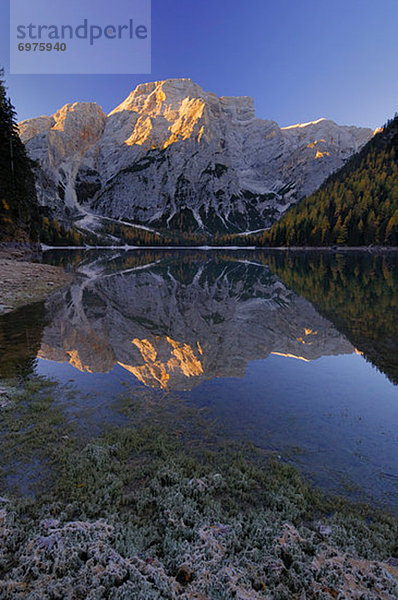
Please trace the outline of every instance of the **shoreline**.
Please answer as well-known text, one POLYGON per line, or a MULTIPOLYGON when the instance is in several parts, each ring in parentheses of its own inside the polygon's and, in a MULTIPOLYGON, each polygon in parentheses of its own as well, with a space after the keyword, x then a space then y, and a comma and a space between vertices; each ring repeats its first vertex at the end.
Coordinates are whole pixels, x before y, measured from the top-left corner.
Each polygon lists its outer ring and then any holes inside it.
POLYGON ((378 246, 370 247, 366 246, 354 247, 321 247, 307 246, 285 247, 240 246, 211 246, 207 245, 195 246, 184 245, 178 246, 157 245, 153 246, 138 246, 122 245, 102 246, 98 245, 94 246, 52 246, 42 245, 42 253, 55 250, 62 250, 75 251, 82 250, 86 251, 97 250, 116 250, 125 251, 148 250, 190 250, 211 251, 224 250, 238 251, 242 250, 259 251, 284 251, 282 252, 297 251, 322 251, 338 253, 343 252, 357 252, 380 253, 393 253, 398 252, 398 247, 392 247, 378 246))
POLYGON ((63 268, 29 261, 36 256, 35 249, 2 248, 0 250, 0 316, 27 305, 42 301, 52 292, 65 286, 73 279, 73 275, 65 272, 63 268))

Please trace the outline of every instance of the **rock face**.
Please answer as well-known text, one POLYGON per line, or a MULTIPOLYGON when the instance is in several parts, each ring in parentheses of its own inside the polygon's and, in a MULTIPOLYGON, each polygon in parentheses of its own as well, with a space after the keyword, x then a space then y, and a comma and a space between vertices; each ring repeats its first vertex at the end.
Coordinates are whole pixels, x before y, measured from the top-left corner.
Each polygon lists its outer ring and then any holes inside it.
POLYGON ((50 214, 62 219, 75 216, 81 212, 77 199, 76 189, 78 184, 77 175, 81 164, 87 151, 98 143, 104 130, 106 117, 99 106, 94 103, 75 103, 66 105, 51 117, 45 116, 25 121, 19 124, 20 137, 26 145, 30 157, 38 162, 37 175, 37 189, 39 202, 43 207, 47 207, 50 214))
POLYGON ((155 227, 167 227, 176 229, 218 231, 246 231, 267 226, 280 217, 287 207, 315 190, 331 172, 339 168, 349 156, 360 149, 373 136, 370 129, 338 126, 334 122, 323 119, 280 129, 276 122, 256 118, 252 99, 247 97, 227 98, 208 93, 189 79, 177 79, 139 85, 123 103, 106 116, 97 104, 77 103, 67 105, 51 117, 41 117, 20 123, 20 133, 31 157, 41 163, 38 172, 38 193, 40 202, 59 217, 76 217, 87 212, 155 227))
POLYGON ((263 359, 272 354, 310 361, 325 355, 349 354, 354 352, 353 346, 305 300, 290 291, 263 265, 201 259, 195 255, 193 262, 182 265, 176 260, 161 259, 157 265, 144 265, 128 270, 124 269, 112 274, 112 265, 120 260, 116 257, 109 267, 102 270, 96 265, 88 270, 89 277, 77 277, 69 288, 53 295, 47 304, 47 315, 50 323, 44 330, 39 357, 60 362, 67 362, 84 372, 109 372, 118 364, 149 387, 173 390, 187 390, 215 377, 244 377, 248 361, 263 359))

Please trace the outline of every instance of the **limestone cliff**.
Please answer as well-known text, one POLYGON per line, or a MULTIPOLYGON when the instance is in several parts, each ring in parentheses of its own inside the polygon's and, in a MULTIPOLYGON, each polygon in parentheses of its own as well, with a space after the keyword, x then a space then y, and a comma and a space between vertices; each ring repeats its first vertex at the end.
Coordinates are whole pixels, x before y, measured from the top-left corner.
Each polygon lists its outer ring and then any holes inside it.
POLYGON ((370 129, 338 126, 332 121, 322 119, 309 123, 280 128, 276 122, 256 118, 252 99, 248 97, 228 98, 208 93, 187 78, 140 84, 126 100, 106 116, 95 102, 68 104, 51 117, 41 117, 20 123, 20 133, 30 156, 38 161, 37 182, 39 201, 60 219, 79 219, 89 213, 157 228, 215 231, 246 231, 266 227, 281 216, 288 206, 313 192, 330 173, 343 165, 346 159, 361 148, 373 135, 370 129))

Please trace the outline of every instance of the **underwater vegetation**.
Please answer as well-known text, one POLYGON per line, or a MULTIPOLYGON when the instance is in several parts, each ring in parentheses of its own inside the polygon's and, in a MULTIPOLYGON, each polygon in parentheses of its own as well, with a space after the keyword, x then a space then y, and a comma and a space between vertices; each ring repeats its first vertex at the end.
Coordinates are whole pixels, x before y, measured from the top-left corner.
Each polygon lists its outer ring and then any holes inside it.
POLYGON ((109 425, 96 434, 83 433, 56 400, 61 391, 51 382, 34 378, 17 392, 11 392, 0 408, 0 473, 2 488, 0 503, 0 597, 6 599, 50 600, 55 599, 77 600, 172 599, 325 599, 332 598, 395 599, 398 593, 397 545, 398 529, 397 516, 367 505, 355 505, 342 498, 328 496, 311 487, 291 466, 252 446, 219 442, 204 414, 199 417, 186 408, 176 409, 148 406, 145 396, 136 404, 126 397, 118 407, 126 419, 125 424, 109 425), (9 483, 9 472, 24 460, 27 465, 42 465, 29 493, 24 495, 9 483))

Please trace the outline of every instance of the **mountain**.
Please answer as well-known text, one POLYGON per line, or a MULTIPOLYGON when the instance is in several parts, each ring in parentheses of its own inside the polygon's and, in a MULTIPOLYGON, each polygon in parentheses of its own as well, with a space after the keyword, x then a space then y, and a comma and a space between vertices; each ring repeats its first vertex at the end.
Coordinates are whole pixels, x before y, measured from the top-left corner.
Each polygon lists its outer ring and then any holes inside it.
POLYGON ((39 217, 39 211, 36 194, 34 178, 31 167, 31 162, 28 157, 24 146, 19 137, 15 117, 14 107, 7 95, 4 83, 1 79, 2 73, 0 69, 0 242, 29 243, 38 241, 39 217))
POLYGON ((101 264, 101 259, 91 264, 86 261, 70 287, 57 292, 46 301, 47 325, 44 329, 39 358, 61 362, 68 362, 83 372, 105 373, 118 366, 126 370, 147 386, 171 390, 187 390, 216 377, 244 377, 249 361, 263 359, 272 354, 310 361, 325 355, 349 354, 355 351, 350 342, 342 335, 306 301, 284 286, 278 278, 265 266, 243 260, 226 260, 196 254, 179 257, 160 254, 158 259, 149 254, 147 260, 132 266, 139 257, 126 255, 110 257, 108 264, 101 264))
POLYGON ((265 228, 281 217, 289 206, 312 193, 329 174, 340 167, 372 137, 371 129, 338 126, 332 121, 321 119, 308 123, 281 128, 273 121, 256 118, 252 99, 248 97, 219 97, 205 91, 189 79, 175 79, 139 85, 124 102, 106 116, 96 103, 76 103, 67 105, 53 115, 23 121, 19 125, 21 137, 31 158, 37 161, 37 190, 40 203, 51 217, 63 222, 74 221, 82 229, 95 230, 102 221, 95 216, 165 230, 216 232, 238 232, 265 228))
POLYGON ((262 240, 265 245, 269 244, 298 246, 303 245, 339 245, 360 246, 372 244, 398 246, 398 114, 369 141, 361 151, 355 155, 338 171, 330 176, 317 192, 290 209, 262 240))

